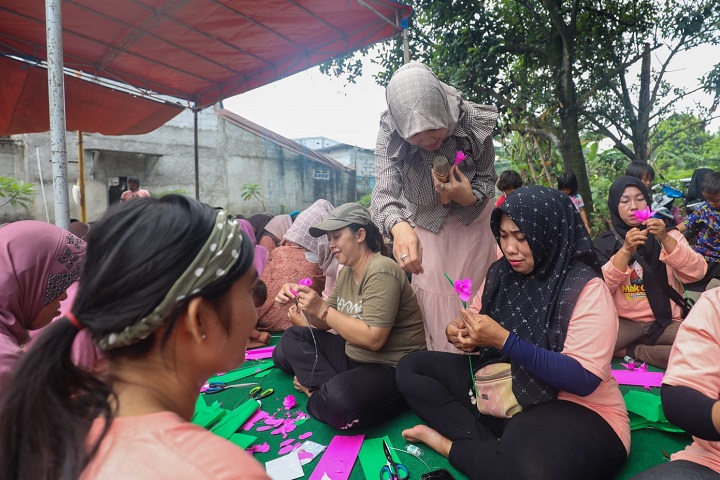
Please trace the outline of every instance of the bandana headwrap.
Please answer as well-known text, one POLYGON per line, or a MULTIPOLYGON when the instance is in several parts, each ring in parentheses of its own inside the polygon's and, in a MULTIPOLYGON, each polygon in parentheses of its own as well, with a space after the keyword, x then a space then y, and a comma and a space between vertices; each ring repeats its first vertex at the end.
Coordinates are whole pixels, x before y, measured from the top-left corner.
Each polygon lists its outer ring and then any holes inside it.
POLYGON ((180 303, 199 293, 225 275, 239 259, 242 246, 242 237, 240 233, 240 228, 233 217, 229 216, 224 211, 219 211, 217 215, 216 224, 205 243, 192 262, 172 286, 158 306, 148 315, 136 323, 125 328, 121 332, 111 333, 95 339, 99 348, 105 351, 134 344, 146 338, 159 328, 169 316, 173 313, 180 303))

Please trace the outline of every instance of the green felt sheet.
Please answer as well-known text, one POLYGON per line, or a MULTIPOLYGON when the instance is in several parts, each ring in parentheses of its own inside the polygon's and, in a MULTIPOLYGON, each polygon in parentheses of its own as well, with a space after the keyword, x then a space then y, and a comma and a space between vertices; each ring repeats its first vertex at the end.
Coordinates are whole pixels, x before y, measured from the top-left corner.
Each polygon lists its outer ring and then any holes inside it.
POLYGON ((365 438, 359 453, 359 457, 360 463, 367 479, 379 476, 381 468, 387 464, 382 442, 385 441, 390 449, 390 454, 395 462, 400 463, 398 457, 388 436, 378 438, 365 438))
MULTIPOLYGON (((347 430, 336 430, 311 418, 303 424, 297 421, 298 428, 288 436, 297 439, 301 433, 312 432, 312 436, 308 439, 326 446, 335 435, 347 435, 366 434, 366 439, 360 452, 360 460, 351 471, 350 480, 376 479, 384 460, 381 441, 383 437, 396 445, 402 446, 406 443, 401 434, 403 430, 423 422, 408 410, 392 420, 373 427, 347 430), (368 448, 375 459, 370 466, 366 458, 368 448), (371 472, 366 476, 366 468, 371 472)), ((691 437, 684 433, 673 433, 650 428, 632 430, 632 446, 630 456, 616 476, 610 480, 625 480, 655 465, 666 462, 665 453, 669 455, 685 448, 691 441, 691 437)), ((293 414, 299 410, 307 412, 307 397, 293 389, 291 376, 265 363, 254 361, 248 366, 225 375, 240 371, 246 376, 256 375, 258 367, 265 376, 260 379, 263 388, 275 388, 275 394, 263 400, 261 409, 279 418, 286 413, 282 403, 286 395, 294 395, 297 400, 297 407, 291 410, 293 414)), ((410 470, 410 479, 419 479, 422 473, 441 468, 447 468, 457 480, 468 478, 452 467, 446 459, 422 444, 418 444, 424 453, 420 459, 404 452, 390 451, 410 470)), ((620 386, 624 395, 634 391, 630 398, 630 408, 658 418, 661 424, 664 420, 658 402, 660 389, 653 388, 649 393, 643 387, 620 386), (641 395, 636 393, 651 395, 654 399, 641 395)), ((239 435, 257 437, 253 444, 269 443, 270 449, 267 453, 255 453, 254 458, 263 463, 278 457, 279 444, 284 440, 281 435, 272 435, 270 431, 258 432, 254 428, 239 435)), ((207 400, 232 406, 247 399, 247 392, 242 389, 230 389, 211 396, 207 400)), ((642 422, 648 422, 647 427, 656 427, 649 421, 632 412, 639 427, 642 422)), ((305 467, 306 472, 312 472, 322 454, 305 467)), ((613 361, 613 368, 622 368, 619 361, 613 361)), ((279 337, 273 337, 270 344, 277 344, 279 337)), ((198 403, 207 401, 201 396, 198 403)), ((238 437, 244 442, 249 439, 238 437)), ((659 371, 651 367, 650 371, 659 371)))

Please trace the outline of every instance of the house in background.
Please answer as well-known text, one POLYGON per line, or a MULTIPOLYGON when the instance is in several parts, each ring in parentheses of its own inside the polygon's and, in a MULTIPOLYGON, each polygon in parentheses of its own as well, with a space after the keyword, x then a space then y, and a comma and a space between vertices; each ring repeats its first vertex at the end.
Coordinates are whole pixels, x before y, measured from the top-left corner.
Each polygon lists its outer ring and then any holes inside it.
MULTIPOLYGON (((249 215, 264 211, 277 214, 305 208, 321 197, 336 205, 355 200, 356 180, 355 171, 332 158, 279 135, 222 108, 212 107, 199 113, 199 131, 198 135, 200 200, 212 206, 222 207, 231 212, 249 215), (244 201, 241 192, 244 184, 258 184, 261 198, 244 201)), ((131 136, 109 136, 85 133, 82 140, 85 162, 86 205, 88 220, 96 220, 120 195, 125 188, 129 176, 139 176, 142 187, 155 195, 171 192, 179 192, 194 196, 195 186, 193 115, 187 110, 168 123, 148 134, 131 136)), ((37 192, 30 216, 37 219, 46 219, 41 188, 41 177, 51 223, 54 219, 52 175, 49 133, 10 136, 0 139, 0 175, 13 177, 34 184, 37 192)), ((78 180, 78 140, 76 132, 67 132, 68 188, 78 180)), ((15 212, 4 206, 0 211, 0 223, 4 218, 11 220, 15 212)), ((71 200, 71 217, 80 218, 79 206, 71 200)))
POLYGON ((356 180, 356 196, 355 200, 359 200, 363 196, 372 192, 375 185, 375 159, 374 150, 350 145, 342 143, 323 137, 307 137, 294 140, 298 143, 336 160, 345 166, 355 170, 356 180))

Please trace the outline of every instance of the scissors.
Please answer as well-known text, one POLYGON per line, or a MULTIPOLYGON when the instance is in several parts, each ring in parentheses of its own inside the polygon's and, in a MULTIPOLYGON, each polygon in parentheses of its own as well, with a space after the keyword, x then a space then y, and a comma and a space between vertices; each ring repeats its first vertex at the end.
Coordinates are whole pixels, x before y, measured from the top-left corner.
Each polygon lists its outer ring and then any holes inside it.
POLYGON ((202 393, 210 394, 217 393, 225 390, 231 388, 243 387, 257 385, 257 383, 244 383, 231 385, 221 382, 213 382, 208 384, 208 388, 202 393))
POLYGON ((409 473, 406 467, 403 465, 394 461, 390 453, 387 443, 383 439, 383 449, 388 463, 382 467, 380 471, 380 480, 404 480, 409 477, 409 473))
POLYGON ((250 390, 249 395, 251 399, 259 400, 267 397, 273 394, 275 389, 269 388, 261 392, 262 388, 260 385, 254 387, 250 390))

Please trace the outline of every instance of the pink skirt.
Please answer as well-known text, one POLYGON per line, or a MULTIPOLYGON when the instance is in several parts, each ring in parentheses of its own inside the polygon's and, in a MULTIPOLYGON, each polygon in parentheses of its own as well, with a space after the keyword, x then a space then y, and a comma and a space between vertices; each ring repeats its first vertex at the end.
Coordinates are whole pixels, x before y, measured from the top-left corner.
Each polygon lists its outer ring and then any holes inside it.
MULTIPOLYGON (((437 234, 418 226, 415 229, 423 249, 422 262, 424 273, 420 275, 414 275, 412 280, 423 316, 425 327, 427 346, 429 350, 462 353, 446 340, 445 327, 452 320, 459 317, 462 303, 457 293, 445 277, 444 272, 453 280, 471 279, 473 295, 477 292, 484 280, 489 267, 497 258, 497 244, 490 228, 490 216, 494 206, 489 203, 480 215, 468 227, 458 218, 451 214, 446 218, 440 230, 437 234)), ((471 305, 472 297, 466 304, 471 305)))

